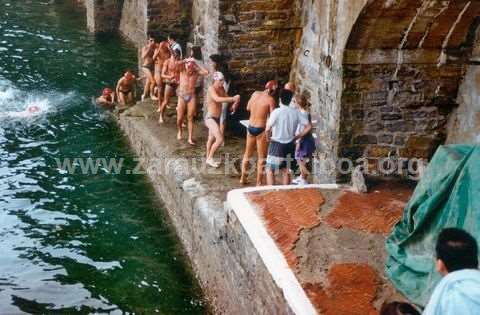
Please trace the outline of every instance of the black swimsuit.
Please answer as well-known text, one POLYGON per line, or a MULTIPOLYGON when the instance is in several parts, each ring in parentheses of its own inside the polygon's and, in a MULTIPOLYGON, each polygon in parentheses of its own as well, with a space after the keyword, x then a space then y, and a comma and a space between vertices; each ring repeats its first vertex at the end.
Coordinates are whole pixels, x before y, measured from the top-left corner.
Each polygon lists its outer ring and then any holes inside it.
POLYGON ((263 127, 255 127, 249 126, 247 129, 250 135, 256 137, 262 134, 265 130, 265 128, 263 127))

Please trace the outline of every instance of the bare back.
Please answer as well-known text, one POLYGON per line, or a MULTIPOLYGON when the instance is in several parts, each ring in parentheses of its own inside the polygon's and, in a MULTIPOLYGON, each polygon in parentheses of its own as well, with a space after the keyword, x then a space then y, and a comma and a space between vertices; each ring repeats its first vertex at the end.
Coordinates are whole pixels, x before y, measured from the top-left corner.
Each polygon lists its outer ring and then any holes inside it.
POLYGON ((275 107, 275 101, 273 97, 269 95, 265 92, 254 92, 247 106, 247 110, 249 110, 250 114, 249 125, 253 127, 258 127, 265 128, 267 120, 271 112, 275 107))

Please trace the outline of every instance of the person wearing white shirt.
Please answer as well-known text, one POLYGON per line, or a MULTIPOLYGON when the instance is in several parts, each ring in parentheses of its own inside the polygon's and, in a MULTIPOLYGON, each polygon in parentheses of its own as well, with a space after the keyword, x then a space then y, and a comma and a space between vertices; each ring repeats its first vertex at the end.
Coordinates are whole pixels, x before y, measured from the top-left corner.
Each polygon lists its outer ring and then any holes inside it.
POLYGON ((177 50, 180 51, 180 58, 178 59, 183 59, 183 51, 180 44, 176 41, 176 37, 174 35, 170 34, 168 37, 168 42, 170 46, 172 52, 173 51, 177 50))
POLYGON ((295 155, 295 142, 298 138, 296 132, 299 125, 304 125, 308 124, 308 120, 299 113, 299 111, 289 106, 293 97, 293 92, 288 90, 282 90, 280 97, 280 107, 274 110, 268 119, 266 128, 267 134, 271 134, 267 160, 267 185, 275 185, 275 173, 279 170, 282 174, 282 184, 286 185, 290 184, 290 167, 295 155))
POLYGON ((436 269, 443 277, 435 288, 427 305, 424 311, 423 315, 475 315, 480 314, 480 272, 478 269, 478 248, 476 240, 468 232, 455 228, 447 228, 442 231, 438 238, 436 246, 436 269))

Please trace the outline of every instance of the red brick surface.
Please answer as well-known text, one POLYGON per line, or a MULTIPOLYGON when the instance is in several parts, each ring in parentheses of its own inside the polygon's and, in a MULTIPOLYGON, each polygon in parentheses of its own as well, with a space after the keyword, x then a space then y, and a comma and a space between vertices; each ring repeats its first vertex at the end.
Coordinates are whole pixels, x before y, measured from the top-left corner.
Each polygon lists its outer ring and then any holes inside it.
POLYGON ((338 264, 332 266, 328 273, 328 284, 325 288, 318 284, 314 284, 308 283, 304 285, 304 289, 314 305, 323 315, 370 315, 379 314, 373 305, 379 285, 379 280, 377 274, 370 266, 362 264, 338 264))
POLYGON ((290 266, 295 269, 298 262, 298 257, 294 254, 293 249, 298 239, 301 230, 307 228, 312 228, 320 223, 320 218, 319 214, 321 205, 325 202, 324 198, 318 189, 304 189, 300 190, 293 190, 273 191, 262 193, 253 193, 247 194, 247 198, 258 207, 266 222, 267 229, 285 256, 290 266))
POLYGON ((390 233, 394 225, 398 222, 402 215, 405 206, 412 193, 412 189, 407 186, 403 186, 396 183, 394 184, 382 184, 381 186, 375 187, 373 191, 367 194, 359 194, 351 192, 345 192, 337 201, 333 211, 323 220, 328 224, 336 228, 350 228, 356 230, 372 233, 380 233, 386 235, 390 233))

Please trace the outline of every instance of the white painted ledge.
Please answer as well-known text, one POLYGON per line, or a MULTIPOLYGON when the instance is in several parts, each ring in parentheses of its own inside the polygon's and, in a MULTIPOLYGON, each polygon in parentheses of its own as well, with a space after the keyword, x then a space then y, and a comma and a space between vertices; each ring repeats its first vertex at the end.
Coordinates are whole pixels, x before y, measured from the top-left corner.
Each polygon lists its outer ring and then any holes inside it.
POLYGON ((289 266, 286 259, 268 232, 265 226, 264 221, 246 198, 246 193, 254 192, 296 189, 314 188, 323 189, 341 189, 341 186, 334 184, 328 184, 326 185, 284 186, 271 186, 247 188, 230 191, 227 196, 227 203, 234 212, 245 230, 275 282, 282 291, 288 304, 294 313, 298 315, 311 315, 318 314, 316 310, 300 284, 293 271, 289 266))

